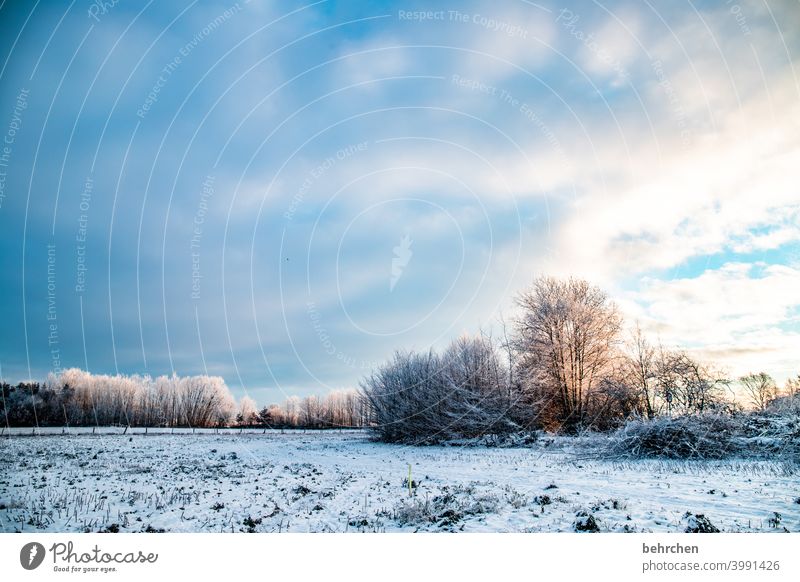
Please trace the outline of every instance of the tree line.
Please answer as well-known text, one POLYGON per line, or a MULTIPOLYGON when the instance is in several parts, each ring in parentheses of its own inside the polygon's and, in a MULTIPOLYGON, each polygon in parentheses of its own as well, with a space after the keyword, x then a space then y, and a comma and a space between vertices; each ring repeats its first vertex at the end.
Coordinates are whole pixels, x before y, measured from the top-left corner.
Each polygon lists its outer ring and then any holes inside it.
POLYGON ((361 390, 370 407, 377 436, 384 441, 427 442, 533 429, 569 433, 587 429, 612 430, 634 418, 651 420, 663 415, 701 414, 711 412, 732 414, 744 408, 736 394, 737 387, 755 409, 763 410, 780 396, 800 394, 800 378, 788 381, 782 392, 768 374, 758 372, 732 381, 717 367, 700 361, 684 350, 667 348, 650 341, 638 326, 627 338, 619 309, 603 291, 583 280, 541 277, 515 298, 519 313, 499 342, 487 336, 458 338, 443 352, 397 352, 391 360, 362 381, 361 390))
POLYGON ((78 369, 67 369, 57 375, 50 374, 44 383, 24 382, 14 385, 0 381, 0 421, 7 426, 137 426, 160 427, 218 427, 239 426, 273 428, 321 428, 365 426, 368 421, 368 409, 363 400, 355 391, 334 392, 324 397, 311 396, 304 398, 290 397, 281 405, 274 404, 258 409, 254 400, 246 395, 237 402, 221 377, 203 375, 180 377, 176 375, 153 378, 145 375, 110 375, 94 374, 78 369))

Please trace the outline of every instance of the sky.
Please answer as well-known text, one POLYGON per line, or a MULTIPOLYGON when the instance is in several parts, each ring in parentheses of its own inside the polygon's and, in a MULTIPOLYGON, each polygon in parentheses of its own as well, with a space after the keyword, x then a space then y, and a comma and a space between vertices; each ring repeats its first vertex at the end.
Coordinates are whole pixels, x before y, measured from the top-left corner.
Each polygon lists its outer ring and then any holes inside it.
POLYGON ((514 296, 540 274, 583 277, 607 291, 627 317, 664 345, 685 347, 733 375, 765 370, 781 381, 800 372, 800 11, 797 0, 549 2, 288 2, 5 1, 0 4, 0 374, 7 381, 44 378, 48 372, 76 366, 98 373, 220 374, 237 395, 249 394, 262 403, 357 386, 359 379, 398 349, 428 350, 465 333, 498 332, 500 320, 514 320, 514 296))

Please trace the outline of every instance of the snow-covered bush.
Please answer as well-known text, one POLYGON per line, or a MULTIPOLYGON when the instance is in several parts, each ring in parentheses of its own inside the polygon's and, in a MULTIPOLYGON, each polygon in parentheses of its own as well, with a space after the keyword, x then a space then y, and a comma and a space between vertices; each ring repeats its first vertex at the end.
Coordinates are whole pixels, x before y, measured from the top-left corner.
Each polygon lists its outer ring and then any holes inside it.
POLYGON ((609 444, 603 452, 611 457, 630 458, 716 459, 734 457, 756 457, 800 463, 800 415, 790 412, 777 413, 754 413, 733 415, 713 414, 662 417, 649 421, 632 421, 611 435, 609 444))
POLYGON ((581 510, 576 513, 576 517, 573 526, 574 531, 579 532, 595 533, 601 531, 594 516, 591 512, 585 510, 581 510))
POLYGON ((477 491, 473 483, 466 486, 459 485, 442 487, 441 493, 430 498, 422 499, 416 497, 406 500, 402 500, 395 506, 393 514, 396 521, 402 525, 417 525, 434 524, 439 528, 452 527, 466 517, 478 515, 493 514, 498 512, 500 508, 500 499, 494 494, 477 491))
POLYGON ((687 512, 684 517, 686 522, 685 533, 717 533, 721 531, 715 526, 711 522, 704 514, 692 514, 691 512, 687 512))
POLYGON ((460 438, 472 438, 487 434, 501 434, 517 430, 518 426, 508 419, 509 401, 504 371, 492 344, 484 338, 462 338, 453 343, 442 355, 435 353, 398 352, 391 361, 380 368, 361 383, 363 393, 370 406, 374 433, 382 441, 424 444, 460 438))
POLYGON ((783 415, 788 414, 800 415, 800 393, 797 393, 778 397, 769 402, 766 407, 766 412, 783 415))
POLYGON ((743 426, 739 419, 729 416, 712 414, 672 417, 662 417, 648 421, 631 421, 613 434, 607 452, 612 456, 627 458, 642 458, 655 457, 677 459, 720 459, 735 455, 741 451, 741 445, 736 438, 742 436, 743 426))
POLYGON ((761 455, 794 463, 800 465, 800 408, 795 408, 790 400, 788 405, 785 401, 783 406, 768 409, 767 413, 759 414, 750 414, 743 417, 744 435, 749 449, 761 455))
POLYGON ((515 448, 530 447, 539 441, 540 435, 539 431, 531 431, 522 430, 515 432, 485 434, 479 437, 462 439, 456 439, 448 441, 442 444, 449 446, 467 447, 506 448, 515 448))

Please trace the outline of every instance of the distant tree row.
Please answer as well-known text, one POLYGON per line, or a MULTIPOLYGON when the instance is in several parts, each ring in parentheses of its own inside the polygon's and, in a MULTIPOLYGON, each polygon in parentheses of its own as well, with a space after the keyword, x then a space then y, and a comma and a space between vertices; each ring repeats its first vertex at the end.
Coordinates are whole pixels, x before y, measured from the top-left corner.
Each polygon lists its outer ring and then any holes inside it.
MULTIPOLYGON (((458 339, 442 353, 397 352, 392 360, 361 381, 362 393, 372 409, 375 432, 385 441, 423 442, 527 429, 570 432, 586 429, 606 430, 615 428, 632 418, 652 419, 665 414, 732 413, 743 406, 735 396, 738 387, 754 408, 762 410, 782 394, 771 377, 764 373, 747 375, 734 382, 714 367, 697 360, 686 351, 652 344, 638 328, 626 339, 619 310, 603 291, 583 280, 542 277, 517 297, 518 315, 509 334, 500 343, 486 337, 458 339)), ((800 378, 788 382, 783 394, 800 392, 800 378)))
POLYGON ((368 425, 370 421, 369 408, 365 400, 355 390, 343 390, 330 393, 322 398, 314 395, 301 399, 295 396, 289 397, 282 405, 274 404, 263 407, 259 412, 256 408, 255 401, 248 397, 243 398, 235 423, 240 426, 255 426, 269 428, 308 428, 313 429, 336 428, 360 428, 368 425))
POLYGON ((279 428, 317 428, 363 426, 368 422, 368 408, 355 391, 334 392, 323 398, 312 396, 301 400, 296 397, 289 398, 283 406, 273 405, 265 407, 259 411, 254 400, 246 396, 237 403, 222 377, 202 376, 179 377, 175 375, 157 377, 92 374, 78 369, 68 369, 57 375, 50 374, 44 383, 21 383, 15 386, 0 382, 0 424, 11 426, 113 426, 187 427, 261 426, 279 428))
POLYGON ((50 374, 44 383, 23 383, 13 386, 3 383, 0 421, 13 426, 50 426, 54 425, 83 426, 106 426, 111 425, 168 427, 187 426, 202 427, 226 425, 235 415, 237 405, 223 379, 209 376, 162 376, 154 379, 148 376, 98 375, 76 369, 68 369, 57 375, 50 374))

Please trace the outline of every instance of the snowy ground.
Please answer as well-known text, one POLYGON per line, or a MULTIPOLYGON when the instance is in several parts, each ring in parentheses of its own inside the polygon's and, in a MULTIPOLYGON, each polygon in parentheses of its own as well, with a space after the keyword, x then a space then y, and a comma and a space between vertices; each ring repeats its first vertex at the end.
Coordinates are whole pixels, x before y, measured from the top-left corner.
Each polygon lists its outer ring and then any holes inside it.
POLYGON ((568 439, 546 439, 529 448, 407 447, 372 443, 361 433, 257 433, 147 434, 87 434, 22 436, 30 428, 0 440, 0 531, 253 531, 257 532, 354 531, 572 531, 590 515, 601 531, 682 531, 695 520, 686 514, 704 514, 720 531, 800 531, 800 473, 777 463, 745 461, 679 463, 658 461, 616 463, 586 459, 574 453, 568 439), (412 474, 411 497, 407 480, 410 463, 412 474))

